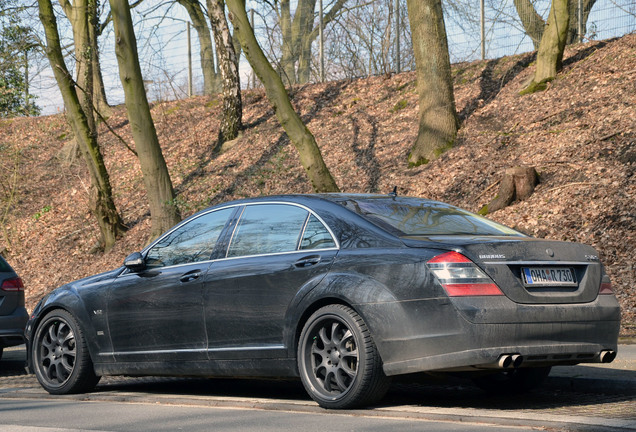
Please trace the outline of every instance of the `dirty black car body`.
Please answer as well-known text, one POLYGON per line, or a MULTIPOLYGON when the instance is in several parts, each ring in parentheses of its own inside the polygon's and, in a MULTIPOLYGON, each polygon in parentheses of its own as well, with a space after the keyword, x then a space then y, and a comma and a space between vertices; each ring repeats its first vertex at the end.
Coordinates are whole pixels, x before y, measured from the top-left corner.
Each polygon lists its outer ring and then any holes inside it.
POLYGON ((129 256, 120 268, 62 286, 42 299, 27 327, 29 362, 45 389, 55 394, 90 390, 102 375, 143 375, 300 377, 310 396, 326 408, 345 408, 373 403, 384 395, 391 376, 427 371, 471 373, 484 387, 528 388, 547 375, 551 366, 612 361, 616 353, 620 311, 609 280, 594 248, 580 244, 536 239, 447 204, 414 198, 379 195, 326 194, 273 196, 230 202, 203 211, 182 222, 144 250, 129 256))
POLYGON ((0 359, 2 356, 4 348, 18 345, 24 343, 23 334, 28 318, 28 314, 25 307, 24 285, 21 279, 3 257, 0 255, 0 359))

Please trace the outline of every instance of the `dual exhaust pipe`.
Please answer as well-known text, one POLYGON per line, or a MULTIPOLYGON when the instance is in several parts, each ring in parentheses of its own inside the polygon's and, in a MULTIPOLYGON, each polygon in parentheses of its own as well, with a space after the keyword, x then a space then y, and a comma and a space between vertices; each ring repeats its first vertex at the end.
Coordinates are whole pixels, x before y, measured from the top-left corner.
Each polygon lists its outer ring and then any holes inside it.
POLYGON ((616 354, 618 354, 613 350, 602 350, 599 355, 600 362, 603 363, 610 363, 616 358, 616 354))
POLYGON ((523 361, 523 356, 519 354, 502 354, 499 358, 497 363, 498 367, 503 369, 507 369, 511 367, 516 369, 516 368, 520 367, 523 361))
MULTIPOLYGON (((501 354, 495 364, 486 365, 486 367, 503 369, 507 369, 511 368, 515 369, 520 367, 524 360, 523 355, 516 353, 511 354, 501 354)), ((601 363, 611 363, 615 359, 617 354, 615 350, 601 350, 598 358, 601 363)))

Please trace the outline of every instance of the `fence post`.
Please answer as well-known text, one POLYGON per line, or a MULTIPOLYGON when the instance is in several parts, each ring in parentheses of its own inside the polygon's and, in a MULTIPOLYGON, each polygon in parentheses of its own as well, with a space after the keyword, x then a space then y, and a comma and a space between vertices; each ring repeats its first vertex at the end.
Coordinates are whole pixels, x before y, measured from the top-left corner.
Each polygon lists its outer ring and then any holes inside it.
POLYGON ((583 42, 583 34, 582 27, 583 29, 582 20, 583 15, 582 12, 582 0, 578 0, 578 42, 581 43, 583 42))
POLYGON ((480 0, 480 27, 481 49, 481 59, 484 60, 486 56, 485 51, 486 53, 485 46, 485 7, 484 0, 480 0))
MULTIPOLYGON (((250 24, 252 28, 252 31, 255 33, 254 11, 252 7, 250 10, 250 24)), ((252 70, 252 89, 256 88, 256 74, 253 68, 252 70)))
POLYGON ((192 66, 191 45, 190 22, 187 22, 187 46, 188 68, 188 97, 192 97, 193 93, 193 87, 192 66))
POLYGON ((319 39, 320 62, 320 81, 323 82, 325 81, 324 55, 324 36, 323 5, 323 0, 319 0, 319 35, 320 41, 319 39))
POLYGON ((396 69, 398 74, 401 73, 401 62, 400 31, 401 27, 400 12, 400 0, 396 0, 395 3, 396 25, 396 69))

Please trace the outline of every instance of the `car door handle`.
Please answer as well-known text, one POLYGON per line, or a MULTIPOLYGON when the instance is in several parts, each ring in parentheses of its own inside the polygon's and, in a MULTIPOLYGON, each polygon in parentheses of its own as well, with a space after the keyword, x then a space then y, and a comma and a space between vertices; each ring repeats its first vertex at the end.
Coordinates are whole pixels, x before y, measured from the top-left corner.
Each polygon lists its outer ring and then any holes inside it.
POLYGON ((293 264, 297 267, 306 267, 311 266, 317 264, 321 261, 321 257, 317 255, 313 255, 315 256, 310 256, 302 258, 297 261, 293 264))
POLYGON ((179 280, 184 283, 192 281, 197 279, 201 276, 201 272, 199 271, 193 271, 195 272, 190 272, 185 274, 181 276, 179 280))

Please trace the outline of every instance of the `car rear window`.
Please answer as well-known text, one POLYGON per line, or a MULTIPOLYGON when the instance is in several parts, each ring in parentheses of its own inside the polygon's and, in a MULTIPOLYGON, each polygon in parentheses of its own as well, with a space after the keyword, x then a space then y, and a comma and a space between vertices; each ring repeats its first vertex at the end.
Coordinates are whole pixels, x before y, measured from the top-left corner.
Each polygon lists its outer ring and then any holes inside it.
POLYGON ((373 223, 388 231, 400 236, 468 235, 515 236, 524 236, 521 233, 483 217, 447 204, 437 202, 402 198, 404 199, 368 200, 348 200, 343 203, 345 207, 363 216, 373 223))
POLYGON ((12 272, 12 269, 4 259, 0 255, 0 272, 12 272))

